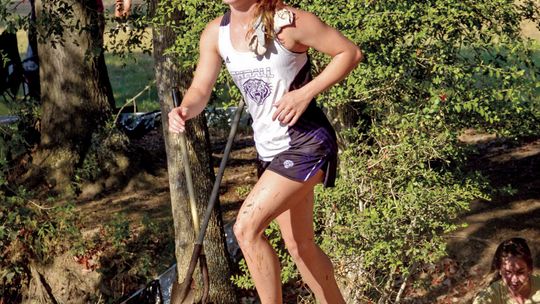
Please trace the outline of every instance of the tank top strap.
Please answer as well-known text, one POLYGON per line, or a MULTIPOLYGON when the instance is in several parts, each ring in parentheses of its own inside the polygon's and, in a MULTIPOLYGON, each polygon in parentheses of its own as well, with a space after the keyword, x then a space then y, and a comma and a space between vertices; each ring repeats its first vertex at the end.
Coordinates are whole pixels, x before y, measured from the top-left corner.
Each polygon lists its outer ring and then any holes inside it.
POLYGON ((229 10, 227 10, 227 11, 223 16, 220 23, 220 26, 228 26, 230 22, 231 11, 229 10))
POLYGON ((231 12, 229 9, 223 16, 221 20, 219 29, 218 46, 220 54, 224 60, 227 55, 234 51, 230 38, 230 20, 231 12))

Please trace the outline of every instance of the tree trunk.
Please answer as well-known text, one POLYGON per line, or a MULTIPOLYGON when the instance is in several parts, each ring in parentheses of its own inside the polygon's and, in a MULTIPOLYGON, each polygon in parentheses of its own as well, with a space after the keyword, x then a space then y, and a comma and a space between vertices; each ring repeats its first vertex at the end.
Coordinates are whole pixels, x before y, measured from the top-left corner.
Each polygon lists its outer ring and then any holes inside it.
POLYGON ((338 136, 338 144, 340 148, 344 148, 350 144, 349 140, 345 137, 342 136, 341 132, 352 128, 358 129, 358 131, 364 133, 368 131, 371 123, 370 118, 365 112, 365 105, 363 104, 351 102, 329 109, 328 116, 334 127, 338 136))
POLYGON ((47 23, 38 27, 39 36, 47 38, 39 40, 40 73, 42 112, 40 146, 34 162, 39 168, 47 183, 60 192, 68 190, 75 169, 82 161, 91 141, 92 134, 102 126, 110 116, 114 100, 105 62, 103 45, 104 15, 97 12, 97 1, 81 0, 36 0, 37 21, 47 23), (51 35, 49 31, 56 25, 63 30, 51 35))
MULTIPOLYGON (((195 239, 195 234, 190 213, 189 202, 179 143, 178 135, 168 133, 167 113, 172 109, 172 90, 177 87, 182 94, 191 81, 192 71, 182 71, 174 59, 163 55, 165 50, 174 43, 176 35, 170 28, 163 26, 154 29, 154 53, 157 89, 160 102, 163 120, 163 128, 167 157, 172 211, 175 230, 177 267, 179 284, 183 282, 189 263, 195 239)), ((220 209, 218 202, 209 223, 204 244, 204 249, 207 258, 210 281, 210 288, 209 301, 213 303, 238 303, 234 290, 230 282, 230 260, 227 253, 220 209)), ((209 136, 205 116, 201 115, 188 122, 186 134, 190 165, 194 183, 195 193, 199 218, 202 218, 207 203, 209 199, 215 177, 213 171, 209 136)), ((200 296, 200 281, 196 280, 198 284, 195 303, 200 296)), ((180 13, 172 13, 172 18, 179 18, 180 13)), ((152 4, 157 5, 158 1, 154 0, 152 4)))

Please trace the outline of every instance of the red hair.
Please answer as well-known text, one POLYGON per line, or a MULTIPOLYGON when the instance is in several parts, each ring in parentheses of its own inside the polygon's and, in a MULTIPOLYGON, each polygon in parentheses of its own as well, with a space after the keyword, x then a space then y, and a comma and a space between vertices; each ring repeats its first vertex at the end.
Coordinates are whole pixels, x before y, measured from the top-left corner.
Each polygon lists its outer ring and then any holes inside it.
MULTIPOLYGON (((255 20, 252 22, 255 22, 258 16, 261 16, 261 20, 265 27, 265 38, 268 40, 273 38, 275 34, 273 30, 274 26, 274 15, 276 11, 284 6, 283 0, 258 0, 255 9, 255 20)), ((247 35, 249 36, 253 33, 254 29, 253 28, 248 31, 247 35)))

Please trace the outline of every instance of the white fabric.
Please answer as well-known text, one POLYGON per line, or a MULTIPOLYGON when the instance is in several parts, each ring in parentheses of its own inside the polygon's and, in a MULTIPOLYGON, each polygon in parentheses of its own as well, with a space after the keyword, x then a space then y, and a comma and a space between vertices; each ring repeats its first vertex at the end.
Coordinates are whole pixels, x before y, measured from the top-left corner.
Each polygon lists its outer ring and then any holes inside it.
POLYGON ((254 139, 259 157, 265 161, 271 161, 275 155, 288 149, 290 140, 287 125, 281 124, 278 120, 272 121, 272 115, 276 109, 273 105, 278 100, 288 91, 291 84, 302 67, 306 64, 308 59, 306 53, 294 53, 284 48, 276 39, 269 41, 266 52, 262 55, 257 56, 250 52, 241 52, 234 49, 231 42, 229 23, 221 26, 219 34, 219 50, 228 70, 243 96, 253 120, 254 139))
MULTIPOLYGON (((260 56, 265 54, 267 50, 267 43, 265 35, 266 28, 262 20, 260 15, 256 20, 253 25, 254 31, 252 35, 249 39, 249 43, 248 44, 251 51, 260 56)), ((274 17, 274 25, 273 29, 274 33, 278 33, 284 26, 291 25, 294 19, 294 14, 290 11, 286 9, 282 9, 275 12, 274 17)))

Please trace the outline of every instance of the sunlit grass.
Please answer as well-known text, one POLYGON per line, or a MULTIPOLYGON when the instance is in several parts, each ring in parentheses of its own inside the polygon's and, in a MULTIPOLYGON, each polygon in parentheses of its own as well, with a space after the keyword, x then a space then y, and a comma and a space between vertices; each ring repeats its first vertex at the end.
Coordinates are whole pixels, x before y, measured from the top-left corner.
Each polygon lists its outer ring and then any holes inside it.
POLYGON ((26 54, 26 51, 28 43, 28 39, 27 32, 21 30, 17 32, 17 36, 18 48, 19 52, 21 55, 21 59, 24 59, 24 55, 26 54))
MULTIPOLYGON (((135 49, 134 53, 127 55, 124 59, 106 52, 105 56, 108 72, 117 108, 122 107, 126 102, 134 97, 140 92, 150 85, 150 89, 143 92, 135 101, 137 111, 144 112, 159 109, 158 97, 154 81, 155 77, 154 72, 154 61, 151 55, 145 54, 139 49, 135 49)), ((17 34, 18 48, 21 58, 24 59, 28 42, 27 33, 20 30, 17 34)), ((6 115, 10 112, 8 108, 0 98, 0 115, 6 115)), ((120 30, 118 34, 117 41, 124 41, 128 38, 129 32, 120 30)), ((148 29, 145 36, 149 39, 146 43, 150 43, 151 31, 148 29)), ((106 44, 110 44, 110 39, 106 32, 104 39, 106 44)), ((109 25, 114 27, 114 24, 109 25)))
MULTIPOLYGON (((17 34, 17 45, 21 60, 24 60, 28 43, 27 34, 25 31, 18 31, 17 34)), ((5 104, 3 99, 0 96, 0 115, 7 115, 11 112, 7 104, 5 104)), ((1 29, 0 27, 0 34, 3 30, 2 27, 1 29)))
POLYGON ((5 115, 9 114, 9 108, 1 102, 0 103, 0 115, 5 115))
MULTIPOLYGON (((135 101, 136 110, 140 112, 145 112, 159 109, 158 98, 155 84, 154 61, 152 56, 142 52, 142 48, 137 47, 133 49, 133 53, 128 54, 124 57, 113 55, 112 52, 106 52, 105 58, 117 108, 121 107, 143 91, 144 91, 135 101), (147 89, 148 85, 151 88, 147 89)), ((109 23, 105 30, 104 41, 107 48, 112 48, 114 43, 121 46, 129 37, 131 31, 124 29, 118 30, 113 40, 110 34, 111 28, 117 25, 114 23, 109 23)), ((151 44, 151 29, 147 28, 144 32, 144 38, 142 42, 147 49, 151 44)))
POLYGON ((153 58, 149 55, 141 53, 135 53, 125 58, 121 58, 110 54, 106 54, 106 62, 110 79, 114 94, 115 101, 118 108, 122 107, 126 102, 134 97, 140 92, 150 85, 150 89, 145 91, 135 101, 136 106, 138 111, 144 112, 159 109, 158 97, 154 81, 155 77, 153 66, 154 62, 153 58))

